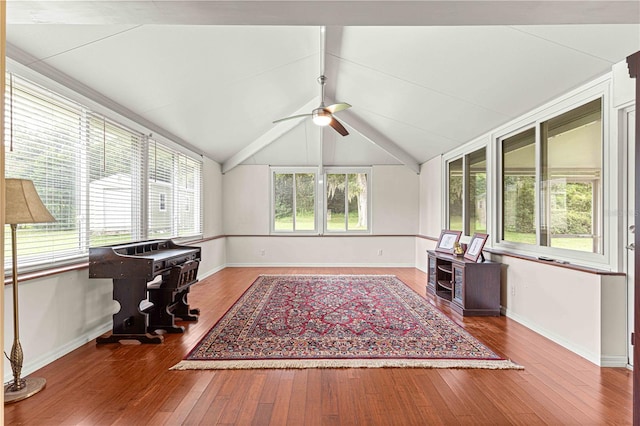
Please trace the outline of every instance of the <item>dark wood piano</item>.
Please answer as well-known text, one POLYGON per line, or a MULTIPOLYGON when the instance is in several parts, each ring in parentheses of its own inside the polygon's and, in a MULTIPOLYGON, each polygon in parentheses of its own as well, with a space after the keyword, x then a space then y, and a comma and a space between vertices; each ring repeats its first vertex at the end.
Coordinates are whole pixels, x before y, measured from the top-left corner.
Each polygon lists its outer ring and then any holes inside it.
POLYGON ((200 310, 189 308, 187 297, 191 285, 197 282, 197 273, 201 255, 201 248, 179 245, 170 240, 151 240, 124 244, 91 248, 89 254, 89 278, 113 278, 113 297, 120 305, 120 310, 113 315, 113 327, 111 332, 97 338, 97 343, 110 343, 125 340, 136 340, 142 343, 163 343, 163 333, 184 333, 184 327, 175 324, 176 319, 187 321, 197 321, 200 310))

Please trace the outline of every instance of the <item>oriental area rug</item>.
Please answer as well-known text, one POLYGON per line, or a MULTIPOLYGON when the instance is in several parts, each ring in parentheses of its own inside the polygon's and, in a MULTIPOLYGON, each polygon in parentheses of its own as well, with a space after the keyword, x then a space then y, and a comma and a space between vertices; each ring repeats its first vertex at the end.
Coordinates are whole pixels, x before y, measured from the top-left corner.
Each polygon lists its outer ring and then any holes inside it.
POLYGON ((172 370, 205 369, 312 368, 408 367, 429 368, 457 368, 522 369, 518 365, 499 356, 439 311, 424 298, 394 276, 388 275, 261 275, 180 363, 174 366, 172 370))

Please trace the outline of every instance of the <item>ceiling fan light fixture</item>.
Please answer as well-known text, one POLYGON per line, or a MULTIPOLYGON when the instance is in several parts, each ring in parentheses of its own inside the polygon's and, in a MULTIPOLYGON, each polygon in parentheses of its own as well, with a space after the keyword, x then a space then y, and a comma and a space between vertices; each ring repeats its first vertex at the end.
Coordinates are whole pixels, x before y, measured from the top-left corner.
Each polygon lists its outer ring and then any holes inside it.
POLYGON ((315 124, 319 126, 325 126, 329 125, 332 119, 332 117, 331 113, 321 108, 318 108, 313 111, 312 115, 312 119, 315 124))

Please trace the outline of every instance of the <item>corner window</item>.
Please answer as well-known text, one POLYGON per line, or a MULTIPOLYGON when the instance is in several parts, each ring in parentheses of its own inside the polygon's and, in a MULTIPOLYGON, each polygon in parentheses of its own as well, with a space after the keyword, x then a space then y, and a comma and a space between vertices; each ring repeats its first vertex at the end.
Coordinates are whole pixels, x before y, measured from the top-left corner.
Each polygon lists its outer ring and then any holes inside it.
POLYGON ((482 148, 455 160, 447 162, 448 184, 448 229, 461 231, 466 235, 472 235, 477 232, 487 233, 487 172, 486 149, 482 148))
POLYGON ((368 170, 328 170, 326 174, 326 208, 325 215, 327 232, 366 232, 370 230, 369 219, 369 191, 370 179, 368 170))
POLYGON ((317 231, 316 222, 316 170, 301 169, 296 171, 280 169, 276 169, 272 172, 273 194, 273 232, 313 232, 317 231))

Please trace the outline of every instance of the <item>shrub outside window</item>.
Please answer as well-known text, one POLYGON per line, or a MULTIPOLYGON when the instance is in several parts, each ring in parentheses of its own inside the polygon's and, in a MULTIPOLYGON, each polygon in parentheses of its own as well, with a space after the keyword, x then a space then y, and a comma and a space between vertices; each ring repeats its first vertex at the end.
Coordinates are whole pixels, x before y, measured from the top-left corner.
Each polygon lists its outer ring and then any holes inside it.
POLYGON ((462 157, 448 162, 448 229, 461 231, 466 235, 472 235, 476 232, 486 233, 487 227, 487 172, 486 149, 482 148, 462 157))
POLYGON ((316 171, 307 169, 294 171, 281 169, 275 169, 272 173, 273 191, 273 231, 278 232, 313 232, 317 231, 316 222, 316 171))

